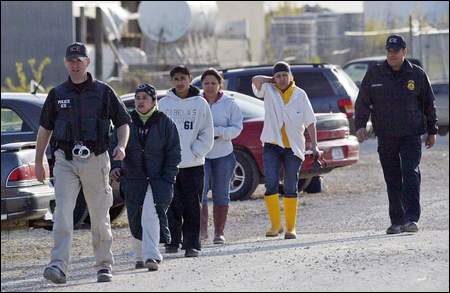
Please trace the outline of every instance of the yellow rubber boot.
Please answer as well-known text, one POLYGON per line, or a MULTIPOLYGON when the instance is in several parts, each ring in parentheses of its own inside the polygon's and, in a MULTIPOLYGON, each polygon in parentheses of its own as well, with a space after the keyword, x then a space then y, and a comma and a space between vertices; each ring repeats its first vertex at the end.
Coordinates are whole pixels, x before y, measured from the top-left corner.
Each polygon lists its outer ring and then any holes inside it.
POLYGON ((281 213, 280 208, 279 195, 277 194, 273 194, 275 195, 270 195, 264 196, 266 205, 272 226, 270 230, 266 232, 266 237, 275 237, 279 235, 279 234, 283 232, 283 229, 281 225, 281 213))
POLYGON ((297 211, 297 207, 298 199, 296 198, 288 198, 284 197, 283 199, 284 209, 285 210, 286 228, 285 239, 295 239, 296 237, 296 227, 297 211))

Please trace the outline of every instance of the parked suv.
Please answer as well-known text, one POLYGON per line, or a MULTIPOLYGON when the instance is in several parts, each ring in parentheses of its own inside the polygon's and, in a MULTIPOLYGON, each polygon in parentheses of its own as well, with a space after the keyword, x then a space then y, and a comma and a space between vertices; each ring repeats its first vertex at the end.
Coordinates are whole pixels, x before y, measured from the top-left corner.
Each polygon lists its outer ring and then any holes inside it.
MULTIPOLYGON (((339 66, 328 64, 292 64, 291 69, 296 85, 305 90, 309 98, 315 113, 344 113, 348 117, 350 128, 350 132, 354 134, 354 106, 358 93, 358 89, 354 83, 348 76, 339 66)), ((224 88, 227 90, 236 91, 254 97, 251 82, 252 78, 257 75, 272 75, 272 65, 257 66, 238 68, 225 69, 221 70, 224 78, 224 88)), ((193 85, 201 88, 201 84, 200 77, 196 77, 193 81, 193 85)))

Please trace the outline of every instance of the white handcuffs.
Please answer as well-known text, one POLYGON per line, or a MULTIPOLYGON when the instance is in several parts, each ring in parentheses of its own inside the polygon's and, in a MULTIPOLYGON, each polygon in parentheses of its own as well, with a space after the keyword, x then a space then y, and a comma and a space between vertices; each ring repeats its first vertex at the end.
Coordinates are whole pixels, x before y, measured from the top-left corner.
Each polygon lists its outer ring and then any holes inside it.
POLYGON ((83 159, 88 158, 90 155, 91 151, 85 146, 84 146, 82 142, 77 142, 73 148, 72 151, 72 155, 75 157, 79 157, 83 159))

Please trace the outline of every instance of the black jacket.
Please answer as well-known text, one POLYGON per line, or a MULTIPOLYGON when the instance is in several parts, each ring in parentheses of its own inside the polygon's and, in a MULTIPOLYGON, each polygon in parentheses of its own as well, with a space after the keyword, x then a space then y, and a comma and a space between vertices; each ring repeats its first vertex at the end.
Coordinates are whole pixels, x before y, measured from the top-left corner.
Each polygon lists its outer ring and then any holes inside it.
POLYGON ((418 66, 411 64, 409 61, 405 60, 399 72, 394 74, 386 60, 383 64, 372 66, 368 71, 363 79, 355 107, 355 123, 356 129, 365 128, 370 115, 373 125, 376 136, 391 136, 398 137, 412 135, 420 135, 426 132, 433 134, 437 134, 437 124, 436 111, 434 102, 435 98, 428 78, 425 72, 418 66))
POLYGON ((117 128, 130 122, 130 117, 123 103, 110 86, 100 81, 94 79, 90 73, 87 73, 88 78, 83 84, 74 84, 69 77, 67 81, 59 85, 51 90, 44 104, 40 118, 40 125, 49 130, 53 130, 52 147, 61 148, 66 152, 70 153, 75 142, 82 141, 98 155, 106 151, 108 147, 110 132, 110 119, 117 128))
POLYGON ((175 123, 167 116, 163 112, 155 111, 144 126, 136 111, 131 112, 132 121, 130 125, 130 137, 125 151, 126 157, 122 162, 112 161, 112 168, 121 167, 121 187, 123 192, 127 195, 132 194, 136 201, 143 203, 147 184, 150 183, 153 193, 155 204, 160 204, 164 205, 169 204, 173 196, 173 186, 178 170, 177 166, 181 160, 181 151, 179 137, 175 123))

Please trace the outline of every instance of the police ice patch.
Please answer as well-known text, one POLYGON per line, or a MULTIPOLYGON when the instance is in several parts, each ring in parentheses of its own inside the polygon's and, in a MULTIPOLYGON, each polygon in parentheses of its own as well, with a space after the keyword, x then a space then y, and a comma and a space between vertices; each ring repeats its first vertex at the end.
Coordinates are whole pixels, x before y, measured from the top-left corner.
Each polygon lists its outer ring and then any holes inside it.
POLYGON ((414 80, 409 80, 407 86, 407 88, 411 91, 415 90, 415 84, 414 80))
POLYGON ((66 108, 70 108, 71 103, 70 99, 60 99, 62 100, 58 100, 57 103, 61 109, 66 108))

